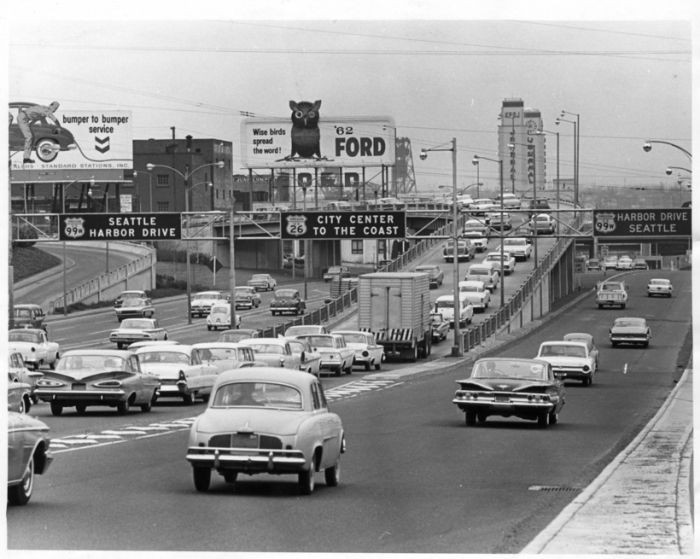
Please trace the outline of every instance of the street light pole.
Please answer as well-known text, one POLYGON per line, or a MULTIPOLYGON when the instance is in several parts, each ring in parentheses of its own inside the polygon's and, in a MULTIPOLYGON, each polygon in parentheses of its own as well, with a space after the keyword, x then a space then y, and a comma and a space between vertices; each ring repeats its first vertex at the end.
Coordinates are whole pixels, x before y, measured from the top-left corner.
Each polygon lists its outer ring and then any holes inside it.
POLYGON ((452 199, 453 221, 452 233, 453 251, 453 321, 454 341, 452 349, 452 355, 458 357, 463 356, 464 350, 464 346, 460 328, 459 273, 458 244, 459 238, 459 211, 457 203, 457 147, 456 138, 451 139, 451 147, 447 148, 436 147, 422 149, 420 153, 420 159, 425 160, 429 151, 452 151, 452 199))
POLYGON ((651 151, 653 143, 657 143, 669 145, 679 150, 685 154, 692 163, 692 155, 690 151, 674 143, 662 140, 648 139, 643 145, 643 151, 647 152, 651 151))

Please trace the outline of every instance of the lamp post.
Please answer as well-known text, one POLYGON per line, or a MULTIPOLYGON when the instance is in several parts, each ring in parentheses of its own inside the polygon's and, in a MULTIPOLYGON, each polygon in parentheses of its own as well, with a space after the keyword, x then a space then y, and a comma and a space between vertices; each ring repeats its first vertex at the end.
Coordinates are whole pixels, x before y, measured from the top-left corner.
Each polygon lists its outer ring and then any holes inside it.
POLYGON ((579 164, 578 129, 579 115, 574 115, 578 118, 575 120, 571 120, 563 118, 563 114, 575 114, 573 113, 567 113, 566 111, 562 111, 562 115, 555 120, 555 124, 558 125, 562 122, 573 124, 574 130, 574 170, 573 174, 574 186, 573 184, 574 192, 574 206, 578 207, 579 189, 578 179, 579 173, 579 164))
POLYGON ((498 163, 499 167, 500 204, 500 225, 499 229, 500 243, 500 272, 499 276, 500 290, 500 307, 504 307, 504 272, 503 268, 504 254, 504 213, 503 196, 504 192, 503 173, 503 159, 494 159, 474 154, 472 162, 482 159, 497 163, 498 163))
POLYGON ((666 170, 666 175, 671 175, 673 169, 678 170, 684 171, 690 174, 692 174, 692 170, 684 167, 674 166, 668 166, 666 170))
POLYGON ((457 202, 457 147, 456 138, 451 139, 451 147, 437 147, 421 149, 420 156, 421 160, 427 159, 428 152, 433 151, 448 151, 452 152, 452 186, 453 190, 452 197, 453 223, 452 231, 453 251, 453 304, 454 340, 452 350, 452 355, 458 357, 462 356, 464 352, 464 346, 460 328, 459 281, 459 269, 458 250, 459 230, 458 226, 459 216, 459 212, 457 202))
POLYGON ((144 173, 148 175, 149 179, 149 184, 148 182, 149 190, 149 209, 148 207, 149 213, 153 211, 152 185, 152 173, 151 173, 147 171, 134 171, 133 176, 134 174, 134 179, 138 177, 139 173, 144 173))
MULTIPOLYGON (((185 206, 185 213, 189 213, 189 191, 200 184, 212 184, 208 180, 204 183, 198 183, 190 187, 188 185, 191 178, 198 170, 209 167, 215 166, 219 168, 224 168, 224 161, 204 164, 197 167, 190 171, 188 164, 184 173, 179 170, 167 165, 147 163, 146 167, 149 172, 156 168, 165 168, 170 170, 180 176, 184 182, 185 206)), ((192 324, 191 311, 191 296, 190 273, 190 260, 189 239, 185 239, 186 247, 186 280, 187 302, 187 316, 188 324, 192 324)), ((233 222, 231 225, 231 234, 233 234, 233 222)), ((187 229, 189 234, 189 222, 187 229)), ((232 267, 234 262, 231 262, 232 267)))
POLYGON ((650 152, 652 148, 652 144, 656 143, 669 145, 679 150, 685 154, 692 163, 692 156, 691 152, 684 148, 674 143, 662 140, 649 139, 645 141, 642 147, 645 152, 650 152))
POLYGON ((480 178, 479 179, 480 168, 478 159, 476 160, 473 159, 472 162, 473 165, 476 166, 477 176, 477 198, 480 198, 479 188, 480 178))

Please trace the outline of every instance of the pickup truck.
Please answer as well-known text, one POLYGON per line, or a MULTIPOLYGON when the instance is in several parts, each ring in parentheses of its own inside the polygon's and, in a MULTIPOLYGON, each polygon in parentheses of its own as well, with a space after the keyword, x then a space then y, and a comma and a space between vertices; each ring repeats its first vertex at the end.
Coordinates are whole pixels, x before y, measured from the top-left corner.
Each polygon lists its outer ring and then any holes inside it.
POLYGON ((606 307, 613 307, 618 306, 623 309, 625 308, 628 298, 627 288, 624 282, 620 281, 606 281, 598 283, 596 293, 596 303, 599 309, 606 307))
MULTIPOLYGON (((512 254, 516 260, 524 261, 529 259, 533 248, 526 238, 522 237, 511 237, 503 240, 504 251, 512 254)), ((500 251, 500 247, 495 250, 500 251)))

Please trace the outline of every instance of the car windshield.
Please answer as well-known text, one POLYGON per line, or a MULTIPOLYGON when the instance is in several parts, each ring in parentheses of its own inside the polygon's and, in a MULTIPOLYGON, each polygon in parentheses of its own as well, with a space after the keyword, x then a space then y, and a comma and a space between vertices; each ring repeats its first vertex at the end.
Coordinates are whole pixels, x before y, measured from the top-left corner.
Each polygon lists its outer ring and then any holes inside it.
POLYGON ((13 313, 15 318, 31 318, 31 313, 29 309, 19 309, 15 308, 13 313))
POLYGON ((134 298, 130 297, 123 300, 123 306, 126 307, 136 307, 145 306, 145 300, 141 298, 134 298))
POLYGON ((554 356, 577 357, 586 357, 586 348, 578 345, 550 344, 552 345, 543 345, 540 349, 540 356, 554 356))
POLYGON ((146 352, 138 353, 139 359, 142 363, 164 363, 189 364, 189 355, 181 352, 167 351, 150 351, 146 352))
POLYGON ((346 343, 367 343, 367 340, 364 334, 358 333, 344 333, 340 335, 344 338, 346 343))
POLYGON ((200 348, 204 359, 216 361, 223 360, 238 360, 240 356, 238 348, 218 347, 207 347, 205 348, 200 348))
POLYGON ((246 332, 237 331, 235 332, 223 332, 220 336, 219 341, 232 342, 237 342, 245 339, 249 339, 253 337, 250 333, 246 332))
POLYGON ((219 386, 214 396, 211 406, 216 408, 245 407, 278 408, 296 410, 302 410, 302 396, 300 391, 294 387, 268 382, 233 382, 219 386))
POLYGON ((623 327, 644 327, 645 323, 643 319, 627 318, 619 318, 615 320, 614 326, 623 327))
POLYGON ((268 276, 264 275, 255 274, 251 276, 251 280, 254 281, 266 281, 268 276))
POLYGON ((435 306, 435 308, 440 309, 453 309, 454 306, 453 299, 447 299, 445 300, 440 300, 436 301, 435 306))
POLYGON ((9 342, 19 342, 40 343, 42 342, 42 338, 40 334, 35 332, 18 330, 14 330, 9 332, 9 342))
POLYGON ((605 283, 601 285, 601 290, 606 291, 618 291, 623 290, 622 285, 618 283, 605 283))
POLYGON ((146 329, 153 327, 152 321, 145 319, 124 319, 121 324, 121 328, 140 329, 146 329))
POLYGON ((515 239, 510 239, 512 240, 508 240, 504 241, 504 244, 509 245, 516 245, 514 246, 527 245, 526 240, 522 239, 523 240, 515 239))
POLYGON ((199 292, 194 295, 193 298, 198 299, 217 299, 221 298, 221 294, 217 292, 199 292))
POLYGON ((459 287, 459 291, 462 292, 479 292, 481 289, 477 286, 468 285, 464 285, 459 287))
POLYGON ((258 353, 279 354, 284 354, 283 346, 275 344, 258 343, 252 344, 249 346, 252 347, 254 351, 258 353))
POLYGON ((285 336, 298 336, 308 334, 314 334, 319 332, 319 326, 293 326, 286 330, 285 336))
POLYGON ((249 288, 246 287, 242 288, 236 288, 235 291, 235 295, 238 296, 249 296, 253 295, 254 292, 252 288, 249 288))
POLYGON ((230 310, 230 306, 228 305, 217 305, 212 307, 210 313, 213 314, 221 314, 226 315, 228 314, 230 310))
POLYGON ((657 279, 653 279, 649 281, 651 285, 655 285, 666 286, 670 284, 670 280, 657 279))
POLYGON ((473 268, 469 270, 468 274, 471 275, 489 275, 489 271, 486 269, 473 269, 473 268))
POLYGON ((82 354, 78 355, 69 355, 65 356, 59 360, 56 366, 56 371, 61 371, 82 370, 87 369, 99 371, 100 370, 125 370, 126 366, 125 359, 119 356, 92 354, 82 354))
POLYGON ((311 346, 316 347, 333 347, 333 339, 328 336, 306 336, 305 339, 309 342, 311 346))
POLYGON ((281 289, 275 292, 275 297, 280 298, 296 298, 297 294, 296 290, 292 289, 281 289))
POLYGON ((526 380, 547 380, 547 370, 544 364, 534 362, 510 360, 481 360, 475 364, 470 377, 483 379, 504 378, 526 380))

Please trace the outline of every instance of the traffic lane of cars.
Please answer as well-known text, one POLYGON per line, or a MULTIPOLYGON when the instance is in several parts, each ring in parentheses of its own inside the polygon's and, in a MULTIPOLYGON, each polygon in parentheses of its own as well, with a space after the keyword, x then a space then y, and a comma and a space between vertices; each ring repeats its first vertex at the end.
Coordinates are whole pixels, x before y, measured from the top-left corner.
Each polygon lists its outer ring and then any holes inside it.
MULTIPOLYGON (((612 349, 605 341, 608 320, 619 311, 596 309, 592 296, 498 354, 533 357, 541 341, 560 338, 567 331, 591 331, 595 336, 601 352, 601 371, 595 384, 567 383, 567 400, 557 425, 542 431, 535 423, 517 419, 490 418, 483 426, 465 428, 463 416, 450 401, 466 368, 413 379, 393 388, 331 403, 331 409, 340 415, 347 434, 348 452, 342 458, 342 478, 338 488, 325 488, 321 480, 311 498, 319 502, 311 508, 307 499, 299 499, 295 480, 271 477, 242 479, 234 489, 217 480, 206 497, 192 489, 191 468, 184 459, 187 431, 57 455, 47 479, 39 479, 33 506, 8 510, 9 546, 15 548, 190 550, 333 552, 417 552, 516 553, 553 519, 651 417, 669 391, 679 345, 689 327, 690 273, 686 278, 673 278, 679 293, 668 313, 668 329, 658 347, 612 349), (130 539, 124 542, 113 526, 129 530, 130 539), (187 522, 188 530, 180 531, 167 528, 187 522), (559 488, 563 491, 536 491, 537 486, 559 488), (217 515, 211 515, 212 499, 216 499, 217 515), (635 363, 625 375, 622 370, 625 363, 635 363), (37 544, 36 531, 41 530, 42 538, 37 544), (288 514, 277 514, 283 504, 288 514), (154 529, 152 518, 162 519, 154 529), (105 499, 93 498, 99 491, 105 499)), ((629 277, 632 309, 644 284, 629 277)), ((668 301, 654 300, 649 312, 661 312, 668 301)))

